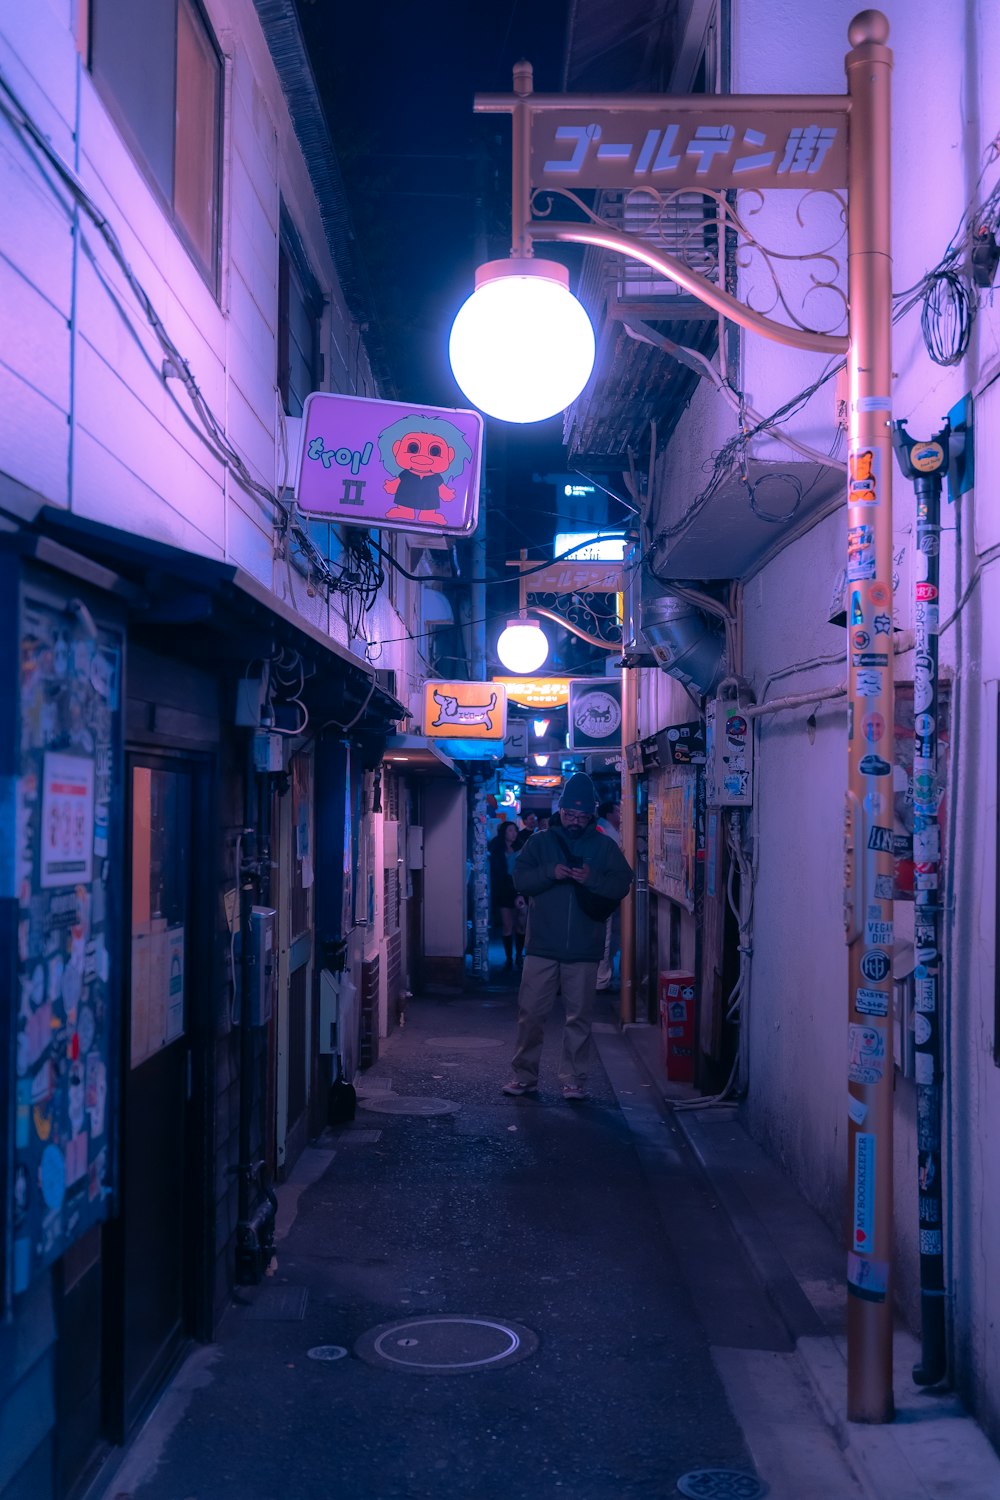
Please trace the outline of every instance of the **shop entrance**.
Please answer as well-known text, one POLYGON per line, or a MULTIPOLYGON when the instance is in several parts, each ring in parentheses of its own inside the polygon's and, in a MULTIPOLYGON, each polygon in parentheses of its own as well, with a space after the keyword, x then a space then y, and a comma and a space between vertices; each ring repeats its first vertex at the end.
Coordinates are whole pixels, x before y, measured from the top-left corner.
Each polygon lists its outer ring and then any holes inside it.
POLYGON ((210 968, 199 928, 204 912, 199 888, 209 852, 199 846, 209 824, 204 816, 205 768, 194 760, 140 753, 128 757, 126 831, 130 857, 126 888, 126 968, 122 1068, 121 1149, 121 1213, 108 1232, 112 1276, 108 1285, 108 1423, 112 1436, 121 1441, 165 1379, 195 1327, 195 1255, 203 1197, 197 1161, 196 1088, 204 1010, 204 976, 210 968))

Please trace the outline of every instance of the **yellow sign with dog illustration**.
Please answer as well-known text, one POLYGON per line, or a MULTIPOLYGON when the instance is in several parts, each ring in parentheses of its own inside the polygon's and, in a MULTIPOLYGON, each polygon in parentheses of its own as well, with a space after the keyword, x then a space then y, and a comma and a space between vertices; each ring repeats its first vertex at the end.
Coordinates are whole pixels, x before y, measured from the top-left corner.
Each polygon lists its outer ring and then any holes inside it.
POLYGON ((505 687, 494 682, 460 682, 430 681, 425 684, 424 711, 424 733, 428 738, 503 740, 506 734, 507 696, 505 687))

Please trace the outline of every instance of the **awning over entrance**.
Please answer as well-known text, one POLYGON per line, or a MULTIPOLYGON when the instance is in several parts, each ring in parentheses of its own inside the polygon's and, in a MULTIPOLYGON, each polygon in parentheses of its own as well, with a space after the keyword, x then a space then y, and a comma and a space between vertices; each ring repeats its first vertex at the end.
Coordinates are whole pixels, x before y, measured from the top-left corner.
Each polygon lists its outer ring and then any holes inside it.
MULTIPOLYGON (((317 727, 328 719, 347 727, 387 726, 405 719, 409 711, 379 682, 375 669, 330 635, 273 594, 259 580, 235 564, 213 559, 77 516, 55 507, 44 507, 35 520, 40 532, 35 552, 39 559, 72 572, 72 553, 110 572, 86 579, 119 594, 128 612, 131 633, 143 644, 191 659, 203 666, 233 666, 244 672, 249 661, 272 658, 283 646, 298 651, 308 668, 303 694, 317 727), (53 555, 46 555, 47 538, 56 544, 53 555)), ((327 607, 316 599, 317 618, 327 607)), ((305 596, 305 581, 296 579, 305 596)))
POLYGON ((402 775, 417 774, 441 776, 450 775, 462 780, 462 774, 457 764, 431 740, 423 736, 398 734, 387 739, 383 759, 402 775))

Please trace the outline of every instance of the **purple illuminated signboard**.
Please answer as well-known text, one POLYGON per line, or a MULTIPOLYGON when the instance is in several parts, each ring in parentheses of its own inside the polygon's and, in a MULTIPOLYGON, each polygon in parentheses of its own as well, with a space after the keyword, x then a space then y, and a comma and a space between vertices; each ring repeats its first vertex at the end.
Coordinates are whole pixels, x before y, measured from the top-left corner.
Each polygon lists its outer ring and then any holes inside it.
POLYGON ((315 392, 306 399, 297 499, 303 512, 352 525, 467 536, 476 528, 483 426, 479 412, 428 407, 315 392))

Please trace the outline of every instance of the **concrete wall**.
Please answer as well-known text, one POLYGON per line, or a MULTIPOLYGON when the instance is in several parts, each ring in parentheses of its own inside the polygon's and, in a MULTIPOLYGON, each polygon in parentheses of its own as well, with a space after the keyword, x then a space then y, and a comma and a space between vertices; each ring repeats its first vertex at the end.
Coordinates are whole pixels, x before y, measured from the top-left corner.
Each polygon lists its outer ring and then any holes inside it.
MULTIPOLYGON (((954 682, 953 774, 949 792, 950 915, 946 919, 949 1201, 948 1259, 958 1383, 995 1439, 1000 1439, 1000 1287, 991 1269, 1000 1263, 1000 1171, 989 1145, 1000 1128, 1000 1071, 992 1061, 996 1037, 997 700, 1000 677, 1000 606, 996 603, 1000 540, 1000 380, 1000 315, 983 293, 967 357, 949 369, 931 362, 921 337, 918 306, 895 325, 894 410, 916 436, 929 436, 966 391, 976 395, 976 487, 943 516, 942 622, 977 579, 957 621, 941 637, 942 663, 954 682)), ((844 1042, 846 961, 841 922, 842 806, 847 771, 844 704, 821 702, 758 721, 758 797, 751 816, 756 877, 754 949, 748 1019, 750 1041, 749 1121, 831 1223, 842 1225, 846 1179, 844 1042)), ((894 287, 909 288, 940 260, 970 198, 981 202, 1000 178, 987 149, 1000 128, 1000 102, 994 85, 1000 58, 1000 11, 986 0, 941 8, 925 0, 888 8, 895 54, 893 176, 894 287)), ((777 671, 845 653, 844 631, 826 623, 834 579, 844 562, 844 509, 820 522, 746 582, 742 620, 745 673, 760 699, 829 688, 846 678, 844 661, 802 666, 767 684, 777 671)), ((818 8, 771 0, 743 0, 733 8, 733 91, 842 92, 847 25, 858 6, 841 0, 818 8)), ((677 516, 703 483, 712 453, 736 431, 733 414, 703 382, 658 468, 661 515, 677 516)), ((911 1321, 917 1315, 916 1183, 913 1085, 896 1079, 896 1210, 900 1300, 911 1321)), ((758 410, 771 412, 821 374, 825 362, 749 335, 742 340, 741 384, 758 410)), ((912 489, 896 477, 897 625, 913 624, 908 552, 914 513, 912 489)), ((836 440, 834 388, 831 382, 788 422, 789 431, 825 452, 836 440)), ((754 223, 777 248, 796 251, 788 205, 773 200, 754 223)), ((896 902, 896 940, 912 932, 912 904, 896 902)), ((743 294, 763 288, 759 266, 743 276, 743 294)), ((896 657, 897 678, 912 680, 912 655, 896 657)))

